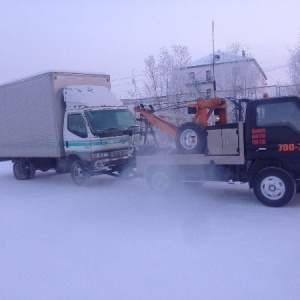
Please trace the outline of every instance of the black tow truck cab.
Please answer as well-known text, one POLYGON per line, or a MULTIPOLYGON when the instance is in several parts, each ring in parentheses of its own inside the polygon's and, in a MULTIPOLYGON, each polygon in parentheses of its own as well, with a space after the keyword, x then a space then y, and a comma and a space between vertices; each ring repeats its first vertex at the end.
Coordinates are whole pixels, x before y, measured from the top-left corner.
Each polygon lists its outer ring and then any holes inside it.
POLYGON ((300 99, 297 97, 284 97, 282 98, 274 98, 263 100, 255 100, 248 102, 247 106, 245 122, 245 155, 247 160, 257 161, 258 160, 277 161, 286 166, 289 170, 294 172, 296 177, 300 169, 300 99))

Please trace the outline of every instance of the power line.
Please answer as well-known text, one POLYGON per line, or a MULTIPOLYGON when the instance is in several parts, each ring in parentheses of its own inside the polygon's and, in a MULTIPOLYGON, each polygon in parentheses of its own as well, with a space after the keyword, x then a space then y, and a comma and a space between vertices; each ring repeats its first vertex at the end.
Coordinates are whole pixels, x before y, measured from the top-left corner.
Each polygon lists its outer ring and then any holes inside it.
MULTIPOLYGON (((132 79, 132 74, 131 76, 120 78, 112 79, 111 82, 116 81, 130 79, 132 79)), ((135 77, 146 76, 143 74, 137 74, 139 75, 135 75, 135 77)))
POLYGON ((287 67, 289 65, 287 64, 280 66, 267 70, 265 70, 265 72, 269 72, 283 68, 287 67))

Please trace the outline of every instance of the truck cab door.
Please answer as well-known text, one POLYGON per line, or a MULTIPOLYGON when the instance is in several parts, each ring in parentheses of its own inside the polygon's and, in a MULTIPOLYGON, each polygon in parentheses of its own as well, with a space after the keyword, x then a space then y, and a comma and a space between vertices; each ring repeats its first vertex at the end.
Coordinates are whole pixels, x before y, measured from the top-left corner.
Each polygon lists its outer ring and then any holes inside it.
POLYGON ((288 98, 277 98, 265 100, 257 100, 250 104, 251 108, 250 114, 248 114, 250 121, 250 127, 248 127, 246 150, 250 158, 282 158, 286 157, 290 158, 294 157, 295 158, 300 156, 300 105, 298 97, 290 97, 288 98))
POLYGON ((82 113, 69 113, 65 116, 64 135, 64 148, 67 155, 74 154, 85 160, 89 160, 91 155, 90 152, 90 142, 88 130, 83 117, 82 113))

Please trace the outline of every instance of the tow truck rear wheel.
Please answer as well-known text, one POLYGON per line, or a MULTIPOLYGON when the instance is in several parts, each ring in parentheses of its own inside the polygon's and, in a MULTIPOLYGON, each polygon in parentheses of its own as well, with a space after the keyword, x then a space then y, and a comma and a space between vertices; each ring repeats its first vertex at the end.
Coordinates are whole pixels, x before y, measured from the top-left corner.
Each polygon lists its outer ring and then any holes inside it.
POLYGON ((176 182, 177 182, 175 174, 168 168, 158 167, 154 167, 149 170, 146 174, 146 180, 147 184, 152 191, 162 194, 165 194, 169 192, 176 186, 176 182))
POLYGON ((253 186, 256 197, 264 204, 268 206, 275 207, 281 207, 289 203, 293 199, 296 192, 296 184, 294 179, 289 173, 282 169, 274 167, 268 167, 258 172, 255 176, 253 186))
POLYGON ((200 154, 205 153, 207 146, 207 141, 205 129, 200 125, 196 123, 192 122, 189 122, 182 124, 178 129, 176 133, 175 140, 176 146, 179 151, 179 152, 188 154, 190 153, 194 154, 196 153, 200 154))
POLYGON ((84 167, 83 163, 79 160, 75 160, 71 165, 70 171, 71 177, 74 183, 78 185, 86 185, 88 182, 90 178, 90 172, 84 167))

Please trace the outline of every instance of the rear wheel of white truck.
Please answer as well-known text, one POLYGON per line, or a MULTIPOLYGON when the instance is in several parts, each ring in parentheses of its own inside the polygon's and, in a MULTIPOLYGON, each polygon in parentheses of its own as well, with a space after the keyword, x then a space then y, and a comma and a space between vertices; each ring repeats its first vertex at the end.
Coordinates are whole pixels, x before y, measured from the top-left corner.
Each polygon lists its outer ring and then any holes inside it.
POLYGON ((28 179, 33 179, 35 177, 35 173, 36 171, 34 166, 32 162, 29 162, 28 167, 28 179))
POLYGON ((253 186, 256 197, 264 204, 268 206, 275 207, 280 207, 285 205, 289 203, 293 199, 296 192, 296 184, 294 179, 289 173, 282 169, 274 167, 268 167, 258 172, 255 176, 253 186))
POLYGON ((29 176, 29 172, 28 168, 27 168, 25 163, 21 160, 16 160, 13 165, 13 171, 14 175, 17 180, 27 180, 29 176))
POLYGON ((72 163, 70 171, 71 177, 74 183, 78 185, 83 185, 87 184, 90 178, 90 174, 88 170, 84 167, 83 163, 79 160, 76 160, 72 163))

